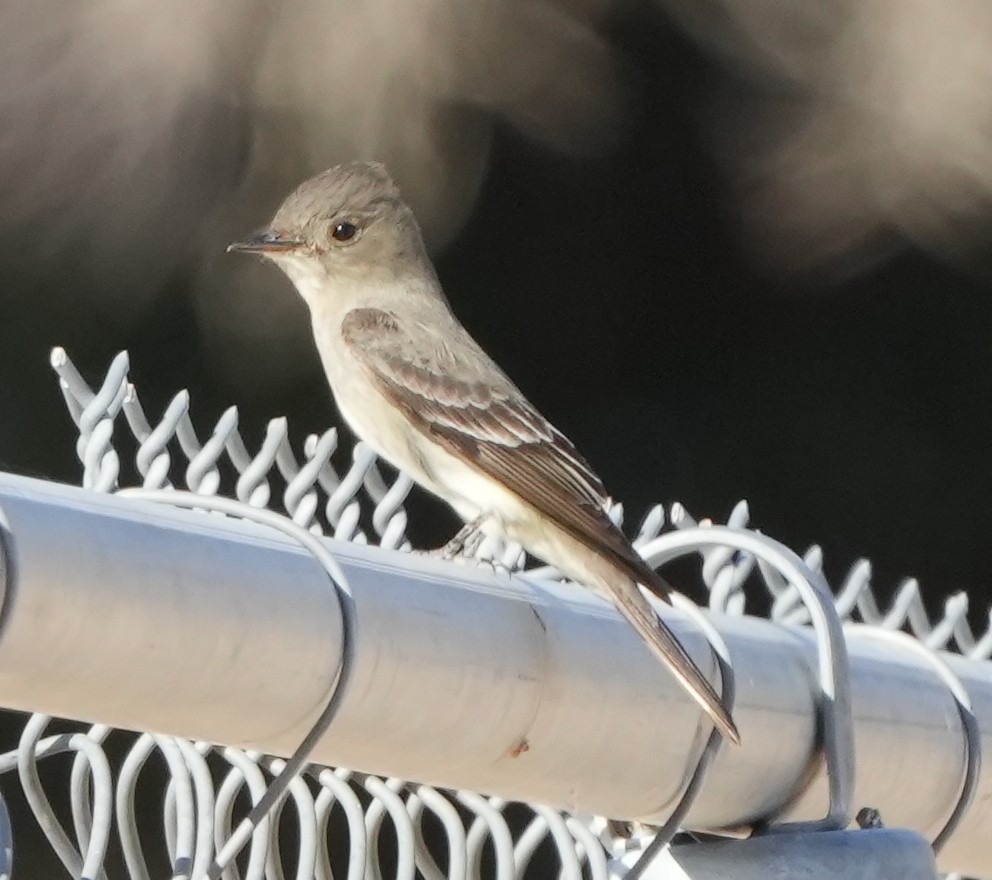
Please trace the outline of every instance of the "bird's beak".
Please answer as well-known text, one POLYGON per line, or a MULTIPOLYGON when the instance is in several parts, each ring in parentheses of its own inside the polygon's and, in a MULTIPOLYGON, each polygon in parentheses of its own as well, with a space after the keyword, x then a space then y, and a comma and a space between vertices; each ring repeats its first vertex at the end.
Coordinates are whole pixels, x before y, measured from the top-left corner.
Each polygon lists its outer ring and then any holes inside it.
POLYGON ((239 251, 246 252, 275 253, 291 251, 300 247, 305 243, 282 233, 276 232, 270 229, 262 229, 243 240, 231 244, 226 248, 227 252, 239 251))

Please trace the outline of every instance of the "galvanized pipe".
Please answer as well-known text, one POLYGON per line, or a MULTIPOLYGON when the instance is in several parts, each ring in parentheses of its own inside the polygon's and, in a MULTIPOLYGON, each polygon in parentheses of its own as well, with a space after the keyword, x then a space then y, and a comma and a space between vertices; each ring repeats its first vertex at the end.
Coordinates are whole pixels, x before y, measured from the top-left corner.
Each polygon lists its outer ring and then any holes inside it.
MULTIPOLYGON (((241 521, 1 474, 0 515, 6 564, 0 634, 0 705, 231 744, 282 755, 291 753, 332 692, 340 673, 342 620, 334 583, 316 559, 284 535, 241 521)), ((356 621, 354 666, 339 714, 313 755, 317 761, 454 788, 464 788, 618 818, 659 819, 674 805, 707 731, 694 704, 606 603, 582 589, 371 547, 327 540, 353 593, 356 621)), ((816 648, 809 631, 751 618, 712 617, 730 648, 737 684, 736 716, 744 745, 722 749, 686 822, 694 829, 744 826, 787 808, 788 818, 817 818, 825 809, 826 781, 817 775, 815 683, 816 648)), ((963 768, 963 734, 955 700, 916 652, 850 633, 849 646, 858 774, 854 807, 875 806, 886 823, 934 837, 956 804, 963 768)), ((973 804, 940 858, 940 869, 992 875, 992 771, 982 770, 973 804)), ((986 748, 992 731, 992 664, 945 655, 970 692, 986 748)), ((676 610, 658 609, 705 670, 710 654, 704 640, 676 610)))

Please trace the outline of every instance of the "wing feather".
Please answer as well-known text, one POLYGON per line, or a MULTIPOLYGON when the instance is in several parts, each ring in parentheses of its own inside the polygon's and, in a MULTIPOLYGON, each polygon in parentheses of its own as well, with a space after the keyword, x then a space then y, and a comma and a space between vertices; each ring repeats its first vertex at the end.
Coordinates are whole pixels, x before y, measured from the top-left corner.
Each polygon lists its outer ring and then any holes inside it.
POLYGON ((669 585, 645 563, 604 511, 609 498, 599 479, 569 440, 540 414, 459 325, 452 323, 449 334, 461 334, 460 348, 467 346, 472 357, 456 358, 449 342, 433 324, 418 324, 415 335, 407 331, 394 314, 380 309, 360 308, 347 313, 342 324, 342 339, 382 394, 405 412, 414 427, 503 485, 575 539, 612 560, 627 575, 667 600, 669 585))

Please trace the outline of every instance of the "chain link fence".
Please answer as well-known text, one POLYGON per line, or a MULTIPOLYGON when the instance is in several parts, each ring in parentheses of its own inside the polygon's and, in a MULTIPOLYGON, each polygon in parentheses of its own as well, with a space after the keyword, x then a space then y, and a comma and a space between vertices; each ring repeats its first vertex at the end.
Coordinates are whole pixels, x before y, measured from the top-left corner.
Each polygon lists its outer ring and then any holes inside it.
MULTIPOLYGON (((357 878, 387 876, 405 878, 524 877, 605 878, 622 874, 653 835, 653 830, 462 791, 452 791, 348 770, 311 766, 290 783, 287 796, 256 828, 247 847, 222 873, 224 878, 357 878)), ((104 494, 135 486, 156 490, 183 489, 202 496, 227 495, 253 508, 277 510, 314 535, 408 551, 406 499, 412 482, 385 465, 361 442, 350 448, 333 428, 295 446, 285 419, 272 420, 258 449, 251 449, 239 432, 237 409, 229 408, 208 433, 194 426, 188 392, 177 393, 160 416, 148 416, 130 379, 127 354, 117 355, 99 386, 92 389, 60 348, 51 357, 70 415, 80 431, 76 445, 84 487, 104 494)), ((70 875, 80 877, 201 877, 251 804, 256 803, 285 762, 265 755, 150 733, 126 734, 101 725, 66 732, 63 723, 36 714, 25 722, 17 748, 0 757, 0 770, 16 774, 28 806, 50 846, 70 875), (150 798, 158 811, 135 807, 150 798), (41 772, 50 763, 59 766, 57 774, 41 772)), ((979 661, 992 655, 992 626, 976 634, 969 624, 967 595, 950 596, 939 619, 930 621, 916 580, 902 582, 888 607, 880 607, 873 593, 871 564, 861 559, 834 592, 838 617, 912 634, 927 650, 947 649, 979 661)), ((756 557, 733 546, 699 546, 698 553, 711 611, 744 615, 749 597, 767 599, 771 620, 792 626, 810 623, 810 612, 795 584, 756 557)), ((634 544, 644 548, 666 528, 689 529, 704 525, 676 503, 668 512, 656 505, 641 522, 634 544)), ((0 812, 0 877, 11 876, 18 838, 5 806, 0 812)), ((520 547, 484 544, 477 553, 512 571, 527 563, 520 547)), ((725 524, 742 535, 750 533, 748 505, 740 501, 725 524)), ((822 572, 822 553, 815 545, 802 555, 806 567, 822 572)), ((552 568, 531 568, 532 577, 555 577, 552 568)), ((624 509, 617 504, 610 513, 621 523, 624 509)))

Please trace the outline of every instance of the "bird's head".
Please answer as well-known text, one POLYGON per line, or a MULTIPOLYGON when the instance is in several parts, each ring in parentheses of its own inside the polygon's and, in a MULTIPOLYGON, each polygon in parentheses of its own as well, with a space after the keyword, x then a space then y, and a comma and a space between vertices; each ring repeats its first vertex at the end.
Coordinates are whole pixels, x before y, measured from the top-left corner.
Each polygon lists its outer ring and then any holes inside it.
POLYGON ((406 271, 422 270, 425 261, 429 264, 418 225, 384 166, 378 163, 352 162, 336 166, 304 182, 286 198, 268 225, 245 239, 231 244, 226 250, 261 254, 278 264, 308 300, 316 291, 343 279, 378 283, 399 279, 406 271))

